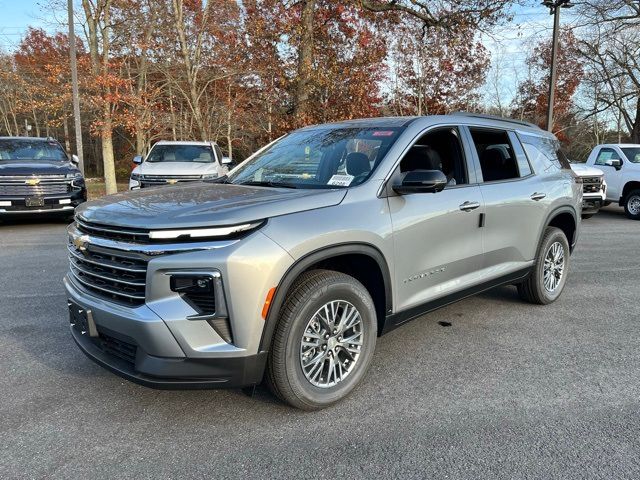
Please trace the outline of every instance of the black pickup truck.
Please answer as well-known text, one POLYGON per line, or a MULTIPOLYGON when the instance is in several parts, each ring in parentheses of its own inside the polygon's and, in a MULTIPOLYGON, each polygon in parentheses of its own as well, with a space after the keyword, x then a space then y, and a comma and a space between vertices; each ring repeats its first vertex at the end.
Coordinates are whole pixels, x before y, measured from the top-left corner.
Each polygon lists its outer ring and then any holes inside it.
POLYGON ((77 166, 78 160, 75 155, 69 156, 56 140, 49 138, 19 137, 0 137, 0 219, 11 215, 30 214, 54 214, 72 216, 75 208, 88 198, 84 178, 77 166))

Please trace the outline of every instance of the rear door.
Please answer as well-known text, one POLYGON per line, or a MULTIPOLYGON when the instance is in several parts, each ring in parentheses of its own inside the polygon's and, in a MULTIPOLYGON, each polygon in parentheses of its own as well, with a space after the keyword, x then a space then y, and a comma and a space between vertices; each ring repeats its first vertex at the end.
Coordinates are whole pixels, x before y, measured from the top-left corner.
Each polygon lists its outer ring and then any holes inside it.
POLYGON ((535 257, 539 236, 540 227, 544 220, 551 201, 557 193, 552 183, 541 182, 539 177, 535 175, 519 140, 514 132, 501 129, 472 126, 465 130, 473 147, 473 153, 477 168, 480 188, 486 211, 485 225, 482 230, 484 247, 483 268, 487 279, 496 278, 526 268, 535 257))
POLYGON ((440 169, 450 179, 447 187, 439 193, 420 193, 405 195, 393 195, 388 198, 393 226, 396 295, 395 302, 398 311, 419 305, 462 289, 479 281, 479 270, 482 264, 482 243, 479 219, 484 207, 472 166, 468 161, 471 153, 461 140, 460 130, 455 127, 441 127, 430 130, 417 139, 404 156, 393 175, 391 181, 403 172, 421 169, 429 170, 440 169))

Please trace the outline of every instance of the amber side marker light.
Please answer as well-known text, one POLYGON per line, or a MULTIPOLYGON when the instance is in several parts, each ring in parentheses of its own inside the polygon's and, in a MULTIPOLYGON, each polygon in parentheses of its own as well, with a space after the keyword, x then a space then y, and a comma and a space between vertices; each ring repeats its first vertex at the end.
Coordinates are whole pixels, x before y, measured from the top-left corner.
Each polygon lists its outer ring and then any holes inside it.
POLYGON ((276 289, 275 287, 272 287, 267 294, 264 305, 262 311, 262 317, 265 321, 266 320, 273 297, 275 293, 276 289))

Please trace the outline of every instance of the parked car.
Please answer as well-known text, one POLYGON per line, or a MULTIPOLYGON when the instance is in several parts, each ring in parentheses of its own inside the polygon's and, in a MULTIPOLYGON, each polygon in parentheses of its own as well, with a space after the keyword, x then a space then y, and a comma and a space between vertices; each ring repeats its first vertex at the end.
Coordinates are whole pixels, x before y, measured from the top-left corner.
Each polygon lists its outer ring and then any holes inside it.
POLYGON ((583 163, 575 163, 571 162, 571 169, 579 176, 583 184, 582 218, 586 219, 590 218, 599 211, 606 201, 606 193, 607 185, 605 180, 603 171, 599 169, 589 166, 583 163))
POLYGON ((73 338, 83 352, 99 364, 128 379, 151 387, 244 387, 266 380, 275 395, 296 407, 309 410, 325 407, 343 398, 362 380, 373 356, 377 337, 429 311, 496 286, 514 284, 525 301, 542 305, 555 301, 564 289, 581 222, 582 183, 556 153, 559 145, 554 136, 528 123, 468 114, 442 116, 354 120, 299 129, 263 148, 221 179, 171 190, 155 189, 106 197, 83 206, 69 229, 70 269, 65 279, 73 338))
POLYGON ((134 157, 134 163, 138 165, 132 170, 129 186, 131 190, 150 187, 170 185, 180 183, 214 179, 226 174, 231 160, 222 156, 222 152, 219 146, 213 142, 167 141, 158 141, 152 148, 146 158, 139 156, 134 157))
POLYGON ((607 186, 606 201, 616 203, 624 207, 627 217, 636 220, 640 220, 640 144, 603 144, 595 147, 588 158, 586 164, 603 170, 607 186))
POLYGON ((75 155, 69 156, 58 142, 51 138, 19 137, 0 137, 0 217, 30 214, 53 214, 72 215, 75 208, 87 199, 87 192, 83 176, 77 167, 78 159, 75 155))

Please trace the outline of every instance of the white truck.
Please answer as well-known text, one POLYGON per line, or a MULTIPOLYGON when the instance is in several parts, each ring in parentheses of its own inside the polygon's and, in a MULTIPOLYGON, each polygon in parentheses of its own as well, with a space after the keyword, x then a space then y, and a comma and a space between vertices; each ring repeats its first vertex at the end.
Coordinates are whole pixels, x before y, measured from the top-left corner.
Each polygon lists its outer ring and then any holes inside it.
POLYGON ((582 210, 581 215, 583 219, 590 218, 600 210, 606 201, 606 196, 607 184, 604 178, 604 171, 582 163, 570 163, 571 169, 579 176, 582 181, 583 187, 583 193, 582 210))
POLYGON ((231 160, 223 156, 220 147, 214 142, 180 141, 159 141, 153 145, 146 158, 139 156, 134 157, 133 162, 137 165, 131 173, 129 185, 130 190, 150 187, 170 185, 180 183, 213 179, 226 175, 231 160))
POLYGON ((640 220, 640 144, 603 144, 595 147, 588 158, 586 164, 601 169, 604 173, 607 184, 606 204, 615 202, 624 207, 626 215, 631 219, 640 220))

